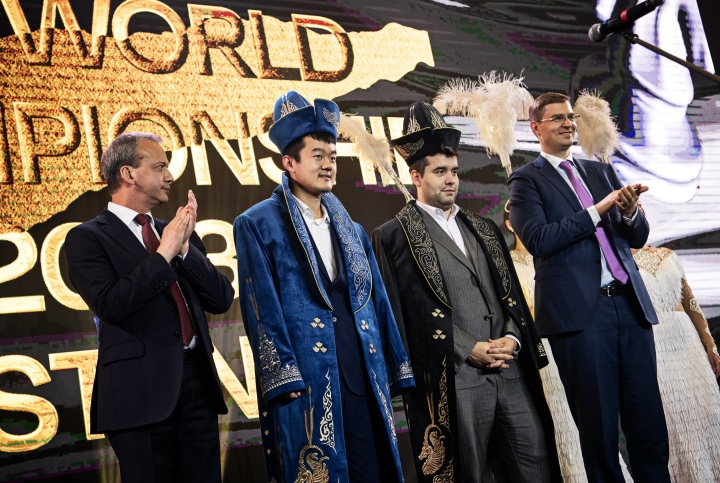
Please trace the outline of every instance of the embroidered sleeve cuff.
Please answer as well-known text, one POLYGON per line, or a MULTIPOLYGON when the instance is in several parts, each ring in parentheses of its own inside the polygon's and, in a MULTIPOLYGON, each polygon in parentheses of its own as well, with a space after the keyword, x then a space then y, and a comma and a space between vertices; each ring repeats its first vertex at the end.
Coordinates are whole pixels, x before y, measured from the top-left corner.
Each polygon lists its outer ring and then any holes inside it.
POLYGON ((274 384, 272 382, 267 385, 261 383, 261 388, 266 404, 272 404, 279 397, 291 392, 306 390, 306 386, 296 366, 291 366, 287 365, 281 371, 280 377, 285 377, 285 379, 277 379, 274 384))
POLYGON ((392 398, 404 392, 408 389, 415 387, 415 385, 412 368, 409 361, 406 361, 399 366, 391 375, 390 386, 389 388, 392 398))

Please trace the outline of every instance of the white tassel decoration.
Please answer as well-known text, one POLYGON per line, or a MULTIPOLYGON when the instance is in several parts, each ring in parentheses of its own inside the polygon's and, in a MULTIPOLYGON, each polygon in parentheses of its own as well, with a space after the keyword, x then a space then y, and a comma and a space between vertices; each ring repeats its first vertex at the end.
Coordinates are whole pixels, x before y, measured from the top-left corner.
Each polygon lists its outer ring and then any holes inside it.
POLYGON ((517 144, 515 129, 516 121, 528 118, 528 110, 534 99, 523 83, 523 77, 514 78, 512 74, 501 74, 494 71, 479 76, 479 81, 454 79, 440 89, 434 103, 440 112, 447 115, 474 117, 482 140, 485 144, 488 155, 497 154, 509 175, 511 171, 510 157, 517 144))
POLYGON ((402 182, 392 166, 392 151, 387 139, 377 137, 367 131, 363 122, 348 115, 343 113, 340 118, 338 129, 338 134, 347 139, 355 144, 358 155, 363 157, 372 161, 377 170, 384 170, 392 179, 405 197, 406 202, 415 199, 410 193, 402 182))
POLYGON ((589 156, 595 156, 603 162, 610 163, 609 157, 619 146, 619 136, 616 125, 613 120, 608 102, 601 98, 599 92, 594 90, 583 90, 575 103, 574 112, 580 115, 577 122, 578 142, 584 153, 589 156))

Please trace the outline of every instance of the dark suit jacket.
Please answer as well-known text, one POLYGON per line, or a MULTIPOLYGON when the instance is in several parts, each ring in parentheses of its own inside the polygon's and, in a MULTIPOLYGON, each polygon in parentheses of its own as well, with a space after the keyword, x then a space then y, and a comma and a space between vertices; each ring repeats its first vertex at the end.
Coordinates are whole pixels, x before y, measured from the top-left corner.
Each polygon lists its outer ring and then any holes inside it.
MULTIPOLYGON (((179 282, 198 331, 199 349, 205 352, 212 374, 208 386, 212 391, 218 413, 227 412, 212 355, 213 348, 204 311, 222 313, 228 310, 233 299, 234 291, 230 283, 207 258, 205 248, 197 234, 193 233, 190 239, 190 248, 184 260, 175 259, 172 266, 159 254, 150 254, 122 221, 107 209, 94 219, 71 229, 64 245, 71 281, 91 310, 101 322, 99 330, 99 352, 91 404, 91 432, 96 433, 130 428, 161 421, 169 417, 178 400, 182 379, 184 356, 179 317, 170 287, 173 282, 179 282)), ((155 219, 156 230, 161 234, 167 222, 155 219)))
MULTIPOLYGON (((600 250, 595 233, 596 229, 587 210, 583 208, 573 190, 545 157, 539 156, 535 161, 524 166, 511 175, 508 182, 510 194, 510 220, 513 228, 535 259, 535 321, 542 336, 585 329, 592 317, 597 304, 601 277, 600 250)), ((622 263, 629 275, 629 282, 648 322, 656 325, 657 317, 629 248, 641 248, 647 240, 650 227, 641 209, 631 225, 624 222, 618 209, 614 208, 602 218, 601 222, 622 263)), ((596 203, 622 185, 611 165, 588 160, 575 160, 576 166, 596 203)))

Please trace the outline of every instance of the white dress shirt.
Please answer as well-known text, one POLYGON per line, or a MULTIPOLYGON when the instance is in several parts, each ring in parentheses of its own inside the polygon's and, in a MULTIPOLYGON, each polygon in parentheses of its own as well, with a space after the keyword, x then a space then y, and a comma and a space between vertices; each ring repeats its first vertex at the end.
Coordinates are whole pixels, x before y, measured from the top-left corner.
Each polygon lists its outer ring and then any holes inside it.
POLYGON ((456 220, 456 216, 459 211, 458 205, 453 205, 450 216, 446 218, 445 212, 440 208, 438 208, 428 205, 416 200, 416 206, 420 207, 431 216, 457 245, 467 258, 467 250, 465 246, 463 238, 456 220))
POLYGON ((335 279, 337 272, 336 264, 332 242, 330 227, 330 221, 328 213, 321 204, 320 207, 323 217, 315 220, 313 210, 295 196, 296 202, 300 208, 307 226, 320 254, 323 263, 331 281, 335 279))
MULTIPOLYGON (((130 230, 140 242, 145 248, 145 246, 142 236, 142 226, 135 221, 135 218, 139 213, 131 209, 121 205, 109 202, 107 208, 111 212, 119 218, 130 230)), ((151 213, 149 212, 145 214, 151 218, 151 227, 159 240, 160 237, 154 225, 154 219, 151 213)), ((189 345, 184 347, 186 349, 194 349, 197 342, 194 335, 189 345)), ((187 253, 182 255, 178 255, 183 261, 187 253)), ((189 307, 188 308, 188 312, 190 312, 189 307)))
MULTIPOLYGON (((541 155, 546 158, 566 182, 569 186, 582 206, 582 203, 565 170, 560 167, 560 163, 566 160, 570 162, 573 171, 578 179, 584 186, 588 193, 592 193, 579 173, 575 165, 571 156, 565 159, 542 152, 541 155)), ((605 257, 601 249, 600 251, 601 263, 601 278, 600 287, 603 287, 616 281, 609 268, 605 257)), ((601 221, 601 217, 594 205, 586 209, 592 220, 596 227, 601 221)), ((637 216, 637 209, 632 218, 627 218, 623 216, 623 221, 628 224, 632 224, 637 216)))
MULTIPOLYGON (((456 219, 456 217, 460 209, 458 205, 454 204, 451 210, 450 216, 446 218, 445 213, 442 209, 431 206, 416 200, 416 206, 422 209, 430 215, 450 237, 456 244, 466 257, 468 256, 466 247, 456 219)), ((516 357, 520 350, 521 344, 518 338, 510 334, 504 335, 513 339, 518 343, 518 349, 512 354, 516 357)))

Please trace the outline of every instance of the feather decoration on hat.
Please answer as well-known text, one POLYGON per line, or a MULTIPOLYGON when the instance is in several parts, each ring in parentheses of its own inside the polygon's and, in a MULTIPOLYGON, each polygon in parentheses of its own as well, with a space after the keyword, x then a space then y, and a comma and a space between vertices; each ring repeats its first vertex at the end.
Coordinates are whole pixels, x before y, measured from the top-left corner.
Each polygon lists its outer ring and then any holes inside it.
POLYGON ((514 78, 512 74, 491 71, 480 76, 478 81, 462 80, 452 80, 440 89, 434 103, 442 114, 474 117, 482 140, 486 146, 488 155, 497 154, 509 175, 511 171, 510 157, 517 144, 515 126, 518 120, 527 119, 529 108, 533 101, 532 95, 528 92, 523 83, 523 77, 514 78))
POLYGON ((363 122, 348 115, 343 113, 341 115, 337 133, 355 144, 358 156, 371 160, 377 171, 384 170, 389 177, 394 181, 396 185, 405 197, 406 202, 415 199, 410 193, 402 182, 392 166, 392 152, 388 140, 384 137, 377 137, 367 131, 363 122))
POLYGON ((583 90, 575 103, 574 112, 580 115, 577 121, 578 143, 586 155, 595 156, 603 162, 610 163, 609 157, 619 146, 619 136, 616 125, 613 120, 608 102, 600 97, 599 91, 593 90, 583 90))
POLYGON ((443 115, 448 115, 468 117, 474 117, 478 107, 483 103, 485 92, 481 87, 480 83, 471 79, 451 79, 443 86, 439 90, 433 102, 433 106, 443 115))

